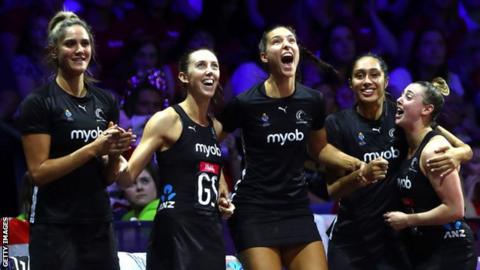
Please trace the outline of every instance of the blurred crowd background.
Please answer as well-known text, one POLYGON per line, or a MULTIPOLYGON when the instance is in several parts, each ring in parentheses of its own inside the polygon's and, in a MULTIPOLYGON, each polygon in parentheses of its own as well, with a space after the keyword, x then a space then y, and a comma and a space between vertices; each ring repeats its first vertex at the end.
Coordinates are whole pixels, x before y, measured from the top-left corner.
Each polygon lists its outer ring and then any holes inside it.
MULTIPOLYGON (((430 80, 438 76, 446 78, 453 92, 448 98, 439 123, 471 146, 474 151, 473 159, 462 167, 462 172, 468 217, 480 216, 480 0, 294 0, 66 0, 2 0, 0 7, 0 216, 16 216, 22 212, 22 202, 28 201, 28 181, 24 181, 25 165, 19 133, 15 125, 15 115, 20 101, 33 90, 52 78, 53 72, 44 62, 47 24, 50 18, 61 9, 73 10, 91 26, 94 34, 97 56, 90 68, 100 87, 107 89, 117 96, 122 109, 120 124, 124 127, 130 127, 140 136, 145 122, 153 113, 181 100, 183 95, 176 78, 179 55, 188 48, 205 47, 214 49, 220 60, 223 102, 267 78, 259 61, 257 45, 262 33, 267 27, 280 24, 292 26, 296 31, 298 42, 312 53, 333 65, 338 71, 338 77, 323 74, 308 56, 302 56, 298 77, 301 82, 324 93, 329 113, 351 106, 355 101, 347 81, 352 62, 357 55, 372 52, 382 56, 390 67, 388 92, 394 100, 412 80, 430 80)), ((314 210, 323 213, 334 213, 334 203, 329 201, 323 180, 321 165, 310 161, 306 163, 314 210)), ((228 178, 232 184, 240 175, 242 156, 238 136, 232 136, 223 143, 222 149, 226 157, 228 178)), ((129 204, 123 191, 110 189, 113 208, 128 211, 129 204)))

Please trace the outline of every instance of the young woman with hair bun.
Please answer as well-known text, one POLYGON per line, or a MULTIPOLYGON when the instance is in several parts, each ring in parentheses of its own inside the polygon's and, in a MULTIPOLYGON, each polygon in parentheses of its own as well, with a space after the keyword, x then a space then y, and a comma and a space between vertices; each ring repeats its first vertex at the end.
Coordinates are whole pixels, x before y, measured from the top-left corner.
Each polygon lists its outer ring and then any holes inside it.
POLYGON ((29 249, 31 269, 119 269, 117 251, 111 222, 112 218, 108 194, 104 188, 115 180, 115 172, 119 169, 120 154, 129 149, 134 136, 115 125, 118 120, 118 106, 112 94, 93 85, 94 80, 87 69, 94 56, 94 40, 89 26, 73 12, 61 11, 52 18, 48 26, 48 52, 47 59, 55 70, 54 79, 25 98, 20 108, 20 128, 22 135, 22 141, 29 174, 34 185, 30 218, 30 240, 29 249))
POLYGON ((432 82, 420 81, 409 84, 398 99, 395 123, 405 131, 408 147, 408 154, 400 166, 396 178, 402 201, 402 211, 387 212, 384 216, 386 221, 392 228, 403 231, 409 259, 414 269, 476 269, 477 259, 474 248, 474 239, 471 229, 464 220, 464 200, 458 168, 446 175, 442 176, 439 171, 430 171, 426 160, 436 156, 435 150, 444 147, 450 147, 448 140, 432 128, 444 104, 444 97, 449 95, 450 91, 446 81, 441 78, 435 78, 432 82))

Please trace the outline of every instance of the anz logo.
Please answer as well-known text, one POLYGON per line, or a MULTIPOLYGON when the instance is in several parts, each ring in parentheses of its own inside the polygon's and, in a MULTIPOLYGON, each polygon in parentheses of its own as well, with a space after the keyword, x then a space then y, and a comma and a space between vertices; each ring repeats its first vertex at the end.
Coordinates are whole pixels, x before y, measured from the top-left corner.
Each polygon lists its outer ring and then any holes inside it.
POLYGON ((466 237, 465 229, 463 228, 462 227, 462 222, 458 220, 456 222, 444 224, 443 227, 446 231, 444 235, 443 239, 464 238, 466 237))
POLYGON ((166 184, 163 189, 163 193, 160 197, 160 202, 158 210, 159 211, 166 209, 173 209, 175 205, 175 201, 174 200, 176 196, 176 194, 173 190, 173 186, 169 184, 166 184))

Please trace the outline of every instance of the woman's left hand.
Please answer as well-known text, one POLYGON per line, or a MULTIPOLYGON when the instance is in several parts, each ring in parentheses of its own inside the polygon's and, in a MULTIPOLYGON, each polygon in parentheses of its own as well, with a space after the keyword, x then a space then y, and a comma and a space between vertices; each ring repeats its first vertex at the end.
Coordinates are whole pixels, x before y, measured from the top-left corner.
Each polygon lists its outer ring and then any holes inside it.
POLYGON ((442 146, 435 150, 437 154, 436 156, 428 160, 426 165, 429 171, 432 172, 439 173, 442 178, 450 173, 455 170, 458 169, 461 161, 456 158, 456 149, 448 146, 442 146))

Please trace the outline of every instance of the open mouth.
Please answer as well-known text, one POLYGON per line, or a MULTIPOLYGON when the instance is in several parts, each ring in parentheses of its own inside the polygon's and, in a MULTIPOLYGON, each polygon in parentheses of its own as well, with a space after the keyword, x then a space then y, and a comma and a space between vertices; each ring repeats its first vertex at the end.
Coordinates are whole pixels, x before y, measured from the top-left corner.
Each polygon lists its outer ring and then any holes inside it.
POLYGON ((396 115, 397 118, 402 116, 404 114, 404 110, 400 107, 397 106, 396 115))
POLYGON ((213 86, 214 82, 213 79, 204 79, 206 80, 202 80, 202 83, 207 86, 213 86))
POLYGON ((292 54, 288 53, 283 55, 282 54, 281 61, 284 64, 289 64, 293 63, 294 58, 292 54))

